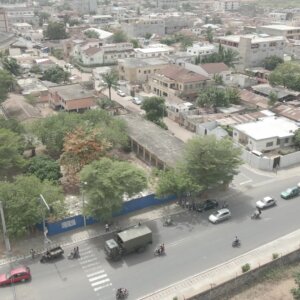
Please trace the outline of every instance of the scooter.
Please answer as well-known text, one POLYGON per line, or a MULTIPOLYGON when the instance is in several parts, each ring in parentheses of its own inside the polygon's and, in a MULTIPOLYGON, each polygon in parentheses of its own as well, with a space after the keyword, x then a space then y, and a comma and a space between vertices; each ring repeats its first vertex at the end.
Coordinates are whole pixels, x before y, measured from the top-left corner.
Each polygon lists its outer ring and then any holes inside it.
POLYGON ((163 226, 169 226, 173 225, 173 220, 170 218, 169 218, 165 220, 163 224, 163 226))
POLYGON ((240 247, 241 245, 241 243, 239 239, 237 239, 232 242, 232 247, 240 247))
POLYGON ((125 288, 119 288, 116 293, 116 298, 119 299, 124 299, 128 297, 129 293, 127 289, 125 288))
POLYGON ((259 212, 255 212, 251 215, 251 219, 260 219, 260 213, 259 212))
POLYGON ((75 252, 73 251, 69 254, 68 259, 70 259, 70 260, 79 258, 79 256, 80 256, 78 252, 75 252))
POLYGON ((163 255, 164 253, 165 255, 165 250, 160 247, 159 246, 156 250, 155 248, 154 255, 159 256, 163 255))

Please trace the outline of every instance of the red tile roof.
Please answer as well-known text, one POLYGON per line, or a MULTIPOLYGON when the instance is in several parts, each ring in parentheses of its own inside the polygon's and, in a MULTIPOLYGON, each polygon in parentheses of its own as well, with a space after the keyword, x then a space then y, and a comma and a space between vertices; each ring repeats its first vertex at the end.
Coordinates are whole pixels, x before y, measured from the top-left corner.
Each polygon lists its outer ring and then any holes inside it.
POLYGON ((169 65, 161 70, 157 72, 157 73, 175 81, 181 82, 183 83, 196 82, 208 80, 210 78, 208 78, 204 76, 188 70, 184 68, 180 67, 176 65, 169 65))
POLYGON ((227 65, 225 63, 221 62, 219 63, 211 63, 201 64, 200 67, 201 67, 209 74, 216 74, 224 71, 228 71, 229 69, 227 65))
POLYGON ((99 52, 100 50, 101 52, 101 49, 97 47, 91 47, 87 49, 83 52, 88 56, 91 56, 99 52))

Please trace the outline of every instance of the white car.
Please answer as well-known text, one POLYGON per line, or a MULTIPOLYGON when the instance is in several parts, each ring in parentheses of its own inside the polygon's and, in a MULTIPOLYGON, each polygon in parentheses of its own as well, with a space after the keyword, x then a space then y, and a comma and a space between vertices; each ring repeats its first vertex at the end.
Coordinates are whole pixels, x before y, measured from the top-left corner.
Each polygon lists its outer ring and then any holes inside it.
POLYGON ((208 219, 209 219, 209 221, 215 224, 225 220, 231 218, 231 212, 226 208, 222 209, 221 209, 210 215, 208 219))
POLYGON ((132 100, 133 103, 139 105, 143 104, 142 103, 142 101, 137 97, 133 97, 132 100))
POLYGON ((125 97, 127 95, 121 90, 117 90, 117 94, 122 97, 125 97))
POLYGON ((264 197, 263 199, 256 202, 256 207, 262 209, 276 205, 276 203, 275 199, 269 196, 264 197))

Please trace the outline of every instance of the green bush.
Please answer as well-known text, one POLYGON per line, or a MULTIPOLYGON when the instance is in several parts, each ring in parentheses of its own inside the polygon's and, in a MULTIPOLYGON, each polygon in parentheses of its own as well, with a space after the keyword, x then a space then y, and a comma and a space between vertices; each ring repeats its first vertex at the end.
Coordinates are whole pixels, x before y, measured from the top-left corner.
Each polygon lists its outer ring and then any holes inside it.
POLYGON ((246 263, 248 264, 243 265, 242 268, 242 272, 244 273, 250 270, 251 269, 250 264, 246 263))
POLYGON ((277 253, 273 253, 272 256, 273 260, 276 260, 279 256, 279 254, 277 253))

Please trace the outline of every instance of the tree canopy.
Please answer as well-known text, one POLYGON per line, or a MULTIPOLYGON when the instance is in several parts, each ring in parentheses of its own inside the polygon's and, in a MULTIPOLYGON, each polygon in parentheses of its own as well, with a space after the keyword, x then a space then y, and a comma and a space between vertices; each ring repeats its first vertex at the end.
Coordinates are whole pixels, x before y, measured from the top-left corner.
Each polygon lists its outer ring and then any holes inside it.
POLYGON ((163 117, 166 116, 166 107, 164 98, 160 97, 149 97, 144 100, 141 107, 143 109, 146 111, 146 119, 157 124, 157 125, 161 126, 163 117))
POLYGON ((64 23, 58 22, 49 22, 47 28, 44 32, 44 37, 49 39, 52 40, 58 40, 67 38, 66 28, 64 23))
POLYGON ((118 75, 115 71, 111 71, 107 73, 105 73, 102 77, 102 78, 107 87, 109 91, 109 100, 113 100, 111 98, 111 89, 112 87, 116 87, 118 82, 118 75))
POLYGON ((15 81, 13 77, 8 71, 0 69, 0 103, 6 100, 8 95, 8 92, 12 90, 15 81))
POLYGON ((287 88, 292 89, 298 91, 300 91, 300 65, 297 64, 292 62, 288 62, 280 64, 276 67, 276 68, 269 76, 269 82, 273 85, 281 85, 287 88))
POLYGON ((17 76, 21 74, 21 68, 16 59, 11 57, 5 56, 5 57, 1 59, 2 65, 4 69, 13 75, 17 76))
POLYGON ((84 31, 84 34, 89 38, 97 38, 95 39, 99 38, 99 36, 98 32, 95 32, 97 31, 91 29, 91 30, 84 31))
POLYGON ((20 135, 8 129, 4 128, 0 128, 0 174, 2 175, 8 170, 15 168, 21 168, 24 166, 25 162, 22 155, 23 145, 23 141, 20 135))
POLYGON ((71 74, 59 66, 55 66, 45 71, 42 79, 56 83, 68 82, 71 74))
POLYGON ((29 163, 28 163, 26 172, 34 175, 42 181, 46 180, 53 181, 58 181, 61 176, 60 167, 59 163, 51 158, 45 155, 40 155, 42 156, 36 156, 30 159, 29 163))
POLYGON ((24 235, 25 234, 38 223, 42 221, 43 212, 50 219, 54 219, 63 217, 65 213, 62 190, 57 186, 47 181, 42 182, 36 177, 32 175, 30 176, 17 176, 14 182, 0 181, 0 200, 2 201, 6 218, 7 231, 10 236, 16 238, 24 235), (40 193, 44 196, 47 202, 53 209, 51 213, 47 212, 45 208, 41 203, 39 199, 40 193))
POLYGON ((88 202, 86 207, 87 211, 86 213, 98 219, 107 220, 111 218, 113 213, 117 212, 121 209, 123 202, 123 198, 125 194, 131 197, 146 188, 147 184, 147 180, 146 176, 142 170, 127 162, 119 161, 115 161, 108 158, 102 158, 101 160, 95 161, 84 167, 80 173, 81 182, 87 182, 86 187, 85 185, 86 197, 88 202))
POLYGON ((127 42, 128 40, 128 38, 125 32, 121 30, 117 30, 113 35, 112 39, 114 43, 118 43, 127 42))
POLYGON ((263 65, 264 63, 264 68, 271 71, 275 69, 278 65, 283 63, 284 62, 283 59, 277 56, 273 55, 273 56, 266 57, 264 60, 263 65))

